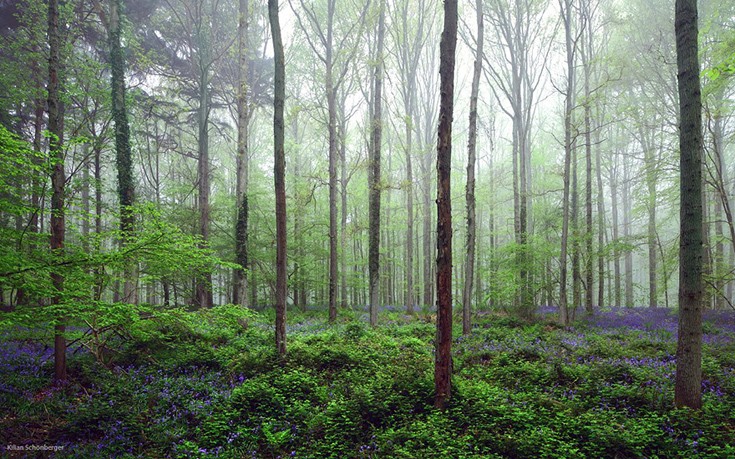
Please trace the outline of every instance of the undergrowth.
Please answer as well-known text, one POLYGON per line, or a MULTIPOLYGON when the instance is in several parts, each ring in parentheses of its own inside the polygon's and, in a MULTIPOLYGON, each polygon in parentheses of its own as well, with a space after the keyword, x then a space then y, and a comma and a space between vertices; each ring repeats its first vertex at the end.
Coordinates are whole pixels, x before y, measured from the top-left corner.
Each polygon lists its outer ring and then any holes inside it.
MULTIPOLYGON (((119 457, 330 458, 735 458, 735 337, 732 331, 709 322, 706 331, 718 339, 706 340, 703 367, 704 409, 700 412, 673 409, 673 377, 675 369, 675 335, 649 321, 645 326, 614 327, 588 320, 565 330, 549 320, 528 324, 492 315, 477 317, 472 335, 464 337, 455 329, 453 395, 445 412, 433 409, 433 324, 394 312, 381 316, 382 326, 370 328, 359 313, 344 314, 335 325, 327 325, 321 314, 293 314, 289 321, 287 357, 274 354, 272 317, 228 306, 204 312, 171 311, 153 320, 134 321, 120 338, 112 340, 114 359, 99 361, 92 352, 69 350, 70 382, 63 388, 50 388, 52 365, 46 336, 27 329, 7 328, 3 333, 0 363, 0 404, 5 412, 0 421, 0 443, 7 445, 58 445, 64 449, 47 455, 62 458, 119 457)), ((13 458, 39 454, 7 450, 3 453, 13 458)))

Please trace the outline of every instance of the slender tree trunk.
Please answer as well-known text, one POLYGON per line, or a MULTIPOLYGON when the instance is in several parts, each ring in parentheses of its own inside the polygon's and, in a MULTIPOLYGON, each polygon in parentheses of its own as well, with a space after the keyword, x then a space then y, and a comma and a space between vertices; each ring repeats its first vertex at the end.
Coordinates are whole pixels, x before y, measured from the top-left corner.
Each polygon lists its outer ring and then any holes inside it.
POLYGON ((471 91, 469 121, 468 160, 467 165, 466 199, 467 211, 467 234, 466 245, 467 257, 465 262, 464 285, 462 302, 463 308, 463 334, 468 335, 471 331, 471 303, 474 275, 476 240, 475 181, 476 147, 477 141, 477 110, 480 78, 482 73, 482 64, 484 49, 484 26, 482 0, 476 0, 477 31, 477 45, 471 91))
MULTIPOLYGON (((121 43, 122 25, 121 0, 110 0, 109 40, 110 52, 112 103, 112 115, 115 127, 115 140, 118 184, 118 193, 120 204, 120 216, 121 246, 125 246, 133 239, 135 219, 132 207, 134 203, 134 181, 132 167, 132 153, 130 143, 130 134, 125 96, 125 58, 121 43)), ((126 260, 125 265, 125 271, 122 301, 130 303, 138 303, 135 260, 126 260)))
MULTIPOLYGON (((597 227, 598 235, 597 244, 598 278, 598 295, 597 304, 600 309, 604 304, 605 282, 605 258, 604 254, 605 250, 605 212, 603 180, 602 179, 601 150, 598 146, 595 156, 595 164, 597 187, 597 227)), ((601 122, 598 118, 597 129, 595 137, 597 146, 600 143, 600 128, 601 122)))
POLYGON ((564 23, 565 35, 567 74, 567 85, 565 97, 565 114, 564 125, 565 133, 564 148, 565 146, 563 196, 562 203, 563 207, 560 264, 560 287, 559 291, 560 321, 562 325, 569 325, 571 318, 568 304, 567 281, 567 264, 569 243, 570 223, 572 209, 570 209, 571 195, 570 184, 571 186, 573 151, 575 147, 573 140, 573 111, 576 87, 575 86, 575 54, 572 37, 571 22, 571 0, 567 0, 562 4, 562 19, 564 23))
POLYGON ((435 361, 435 406, 440 409, 445 409, 451 395, 451 383, 452 361, 451 351, 452 331, 452 237, 450 177, 451 171, 452 127, 454 88, 454 76, 457 24, 457 0, 444 0, 444 28, 440 45, 440 85, 441 91, 437 151, 437 274, 437 331, 435 361))
MULTIPOLYGON (((586 262, 585 265, 585 310, 587 314, 593 314, 593 261, 594 257, 593 248, 593 225, 592 202, 592 137, 591 133, 592 125, 591 121, 590 86, 590 80, 591 76, 589 58, 590 60, 589 52, 583 53, 584 65, 584 129, 586 170, 585 177, 586 181, 585 186, 585 220, 586 224, 584 241, 585 241, 586 262)), ((602 284, 602 276, 598 281, 602 284)))
POLYGON ((641 126, 641 138, 643 142, 645 167, 646 185, 648 192, 647 200, 648 218, 647 232, 649 285, 649 307, 654 309, 657 305, 657 271, 656 238, 656 209, 657 191, 656 187, 657 173, 657 160, 653 152, 654 145, 653 134, 649 142, 643 141, 645 133, 641 126))
POLYGON ((339 132, 340 144, 340 166, 341 210, 340 235, 340 243, 341 247, 340 254, 341 300, 341 309, 347 309, 347 276, 348 272, 347 265, 347 251, 346 247, 347 229, 347 215, 348 209, 347 205, 348 183, 346 160, 347 149, 346 146, 346 125, 347 123, 345 111, 345 99, 343 96, 341 104, 341 115, 339 132))
MULTIPOLYGON (((199 231, 201 236, 201 248, 207 248, 209 243, 210 217, 210 205, 209 201, 210 189, 209 144, 209 116, 210 112, 209 77, 209 37, 205 36, 204 28, 201 24, 198 28, 196 38, 199 43, 199 54, 197 58, 197 63, 199 75, 198 88, 198 108, 197 112, 198 144, 199 153, 197 174, 198 178, 199 231)), ((208 308, 213 306, 212 283, 212 276, 210 271, 198 273, 195 288, 195 298, 200 308, 208 308)))
POLYGON ((248 192, 249 154, 248 150, 250 109, 248 99, 248 56, 249 50, 248 33, 250 16, 249 5, 249 0, 239 0, 238 41, 239 77, 237 99, 238 121, 237 156, 236 161, 237 165, 236 190, 237 194, 236 203, 236 221, 235 262, 242 267, 234 270, 233 277, 233 303, 248 307, 247 294, 247 271, 249 262, 248 243, 248 225, 249 213, 248 192))
POLYGON ((371 128, 369 179, 369 278, 370 325, 377 326, 380 291, 380 263, 379 258, 380 228, 381 170, 382 122, 382 97, 384 65, 383 60, 383 52, 385 29, 385 4, 384 0, 380 4, 380 14, 378 28, 378 42, 376 54, 376 63, 374 77, 374 88, 373 95, 374 101, 373 116, 371 128))
POLYGON ((612 230, 614 273, 613 284, 614 282, 614 305, 619 308, 622 304, 621 285, 621 274, 619 241, 619 226, 618 203, 618 178, 617 174, 618 168, 618 154, 616 150, 614 154, 613 165, 610 178, 612 230))
MULTIPOLYGON (((414 188, 413 184, 412 145, 412 126, 407 121, 405 130, 406 142, 406 189, 407 221, 406 245, 405 249, 406 255, 406 283, 405 302, 408 314, 413 314, 415 300, 413 268, 414 270, 414 253, 413 249, 414 239, 414 188)), ((410 103, 407 110, 407 114, 411 112, 410 103)))
POLYGON ((434 243, 433 245, 434 237, 433 232, 431 228, 432 214, 430 194, 431 188, 430 166, 431 154, 428 150, 424 156, 424 163, 427 164, 424 169, 423 210, 423 226, 422 230, 423 236, 422 248, 423 262, 423 303, 426 308, 432 307, 434 296, 432 274, 432 266, 434 243))
MULTIPOLYGON (((51 230, 50 247, 53 255, 59 259, 63 259, 64 253, 65 225, 65 184, 66 180, 64 164, 63 136, 64 132, 63 125, 64 118, 63 105, 60 99, 60 72, 62 68, 61 51, 61 31, 59 23, 59 0, 49 0, 48 15, 49 64, 48 97, 48 129, 50 134, 49 153, 52 166, 51 182, 52 190, 50 225, 51 230)), ((65 326, 67 317, 57 317, 55 326, 54 351, 54 381, 58 384, 67 380, 65 326)), ((55 291, 52 304, 61 304, 65 279, 61 270, 51 272, 51 279, 55 291)))
MULTIPOLYGON (((627 162, 627 159, 623 159, 623 187, 622 191, 623 209, 623 237, 627 242, 632 234, 631 230, 632 208, 630 193, 630 167, 627 162)), ((625 308, 631 308, 634 306, 633 283, 633 266, 632 251, 626 248, 624 261, 625 269, 625 308)))
POLYGON ((286 209, 285 176, 284 123, 285 79, 285 61, 278 12, 278 0, 268 0, 268 10, 274 50, 275 71, 274 82, 274 184, 276 200, 276 287, 275 291, 276 301, 276 324, 275 339, 277 352, 282 356, 286 353, 286 286, 287 277, 286 254, 286 209))
POLYGON ((676 0, 675 26, 676 34, 680 121, 679 138, 681 156, 680 161, 681 178, 680 183, 680 215, 681 235, 680 239, 679 306, 679 321, 675 383, 675 405, 679 407, 685 406, 694 409, 700 409, 702 405, 701 378, 702 340, 702 299, 703 291, 702 268, 702 153, 701 94, 699 76, 697 6, 696 0, 676 0))

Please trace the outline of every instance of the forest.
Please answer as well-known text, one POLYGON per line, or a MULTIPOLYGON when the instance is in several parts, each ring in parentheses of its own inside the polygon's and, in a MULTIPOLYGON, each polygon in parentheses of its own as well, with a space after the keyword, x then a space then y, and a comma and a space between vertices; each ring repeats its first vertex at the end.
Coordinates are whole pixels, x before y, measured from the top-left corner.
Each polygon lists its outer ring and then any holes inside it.
POLYGON ((0 0, 0 457, 111 458, 735 458, 735 216, 735 2, 721 0, 0 0))

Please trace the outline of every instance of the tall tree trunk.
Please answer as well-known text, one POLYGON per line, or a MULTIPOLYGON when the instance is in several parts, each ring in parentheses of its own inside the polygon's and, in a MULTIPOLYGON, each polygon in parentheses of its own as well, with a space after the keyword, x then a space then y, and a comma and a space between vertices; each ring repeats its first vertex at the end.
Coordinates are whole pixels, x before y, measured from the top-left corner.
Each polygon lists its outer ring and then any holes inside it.
MULTIPOLYGON (((121 45, 122 23, 122 0, 110 0, 109 28, 108 37, 110 52, 112 104, 112 116, 115 126, 115 139, 120 216, 121 246, 126 246, 133 238, 135 219, 132 207, 134 203, 134 181, 132 167, 132 155, 130 143, 130 134, 125 96, 125 56, 121 45)), ((122 301, 137 304, 138 300, 135 261, 131 259, 125 261, 125 269, 123 293, 122 301)))
POLYGON ((341 113, 339 129, 340 147, 340 182, 341 210, 340 214, 341 218, 340 225, 340 267, 341 289, 341 308, 346 310, 348 301, 347 298, 347 276, 348 272, 347 265, 347 251, 346 247, 347 229, 347 217, 348 209, 347 204, 348 180, 346 158, 347 151, 346 144, 346 126, 347 122, 345 110, 345 99, 343 96, 340 106, 341 113))
MULTIPOLYGON (((631 226, 632 212, 630 174, 630 166, 625 158, 623 161, 623 184, 622 188, 623 212, 623 236, 627 243, 632 235, 631 226)), ((625 308, 631 308, 634 306, 633 283, 633 265, 632 252, 628 247, 625 251, 624 263, 625 269, 625 308)))
POLYGON ((727 272, 725 261, 725 246, 723 238, 724 234, 723 222, 722 218, 725 204, 729 204, 726 188, 727 180, 727 173, 724 158, 723 146, 724 134, 722 111, 722 104, 718 102, 715 108, 714 119, 714 125, 712 129, 713 141, 713 148, 716 173, 715 177, 716 183, 716 195, 714 208, 715 234, 716 239, 715 246, 714 266, 715 292, 715 309, 720 310, 724 309, 726 304, 726 299, 725 288, 727 272))
MULTIPOLYGON (((605 230, 605 215, 604 192, 602 176, 602 167, 601 162, 602 150, 598 147, 595 156, 595 164, 597 187, 597 225, 598 237, 597 241, 598 275, 598 295, 597 304, 600 309, 604 304, 605 282, 605 230)), ((602 122, 598 117, 597 129, 595 137, 596 145, 600 144, 600 127, 602 122)))
POLYGON ((654 154, 653 150, 655 142, 653 133, 647 142, 643 128, 641 126, 640 131, 642 144, 644 151, 645 173, 645 180, 648 193, 646 204, 647 204, 648 216, 647 232, 649 285, 649 307, 654 309, 657 305, 657 274, 656 225, 656 210, 657 190, 656 185, 657 175, 657 159, 654 154))
POLYGON ((336 171, 337 153, 336 95, 334 84, 333 65, 333 22, 335 11, 335 0, 328 1, 326 40, 325 46, 326 82, 326 93, 328 112, 328 150, 329 200, 329 294, 328 305, 330 322, 335 321, 337 316, 336 299, 338 278, 337 219, 337 175, 336 171))
POLYGON ((450 177, 451 173, 452 131, 454 87, 454 76, 456 41, 458 16, 456 0, 444 0, 444 26, 440 46, 440 105, 437 148, 437 275, 437 332, 435 358, 435 406, 440 409, 445 409, 451 395, 451 383, 452 361, 451 351, 452 331, 452 238, 450 177))
POLYGON ((611 172, 610 180, 612 224, 613 258, 614 263, 613 270, 614 274, 613 278, 614 288, 614 305, 619 308, 622 304, 621 285, 621 274, 619 241, 619 224, 618 201, 618 156, 617 149, 614 154, 613 165, 611 172))
POLYGON ((286 245, 286 204, 285 181, 284 118, 285 88, 285 61, 278 12, 278 0, 268 0, 268 11, 273 42, 275 66, 274 87, 274 183, 276 202, 276 283, 275 295, 276 299, 276 316, 275 339, 277 352, 282 356, 286 354, 286 290, 287 286, 286 245))
POLYGON ((697 6, 696 0, 676 0, 675 25, 676 37, 680 124, 679 134, 681 179, 680 184, 680 216, 681 234, 680 238, 679 307, 679 321, 675 383, 675 405, 699 409, 702 405, 701 378, 702 340, 702 300, 703 290, 702 267, 702 181, 701 167, 702 157, 701 96, 699 76, 697 6))
MULTIPOLYGON (((207 248, 209 241, 210 219, 210 206, 209 202, 210 188, 209 145, 209 122, 210 106, 209 83, 210 78, 209 61, 209 37, 205 36, 204 26, 200 24, 196 33, 199 49, 197 57, 197 64, 199 73, 197 122, 198 132, 198 147, 199 153, 197 174, 198 178, 198 194, 199 230, 201 237, 201 248, 207 248)), ((213 305, 212 284, 212 276, 209 270, 198 273, 195 288, 195 298, 200 308, 208 308, 213 305)))
MULTIPOLYGON (((592 202, 592 140, 591 131, 592 127, 591 118, 591 107, 590 100, 591 96, 590 87, 590 80, 591 76, 590 67, 590 61, 591 57, 589 53, 592 49, 588 49, 586 53, 582 53, 584 72, 584 119, 585 159, 586 163, 585 174, 585 238, 584 236, 586 257, 585 270, 585 310, 587 314, 593 314, 593 262, 594 258, 593 247, 593 225, 592 202)), ((588 36, 592 28, 587 28, 588 36)), ((598 282, 602 283, 601 276, 598 282)))
POLYGON ((475 183, 475 171, 476 157, 478 96, 480 79, 482 72, 482 64, 484 49, 484 26, 482 0, 476 0, 477 31, 477 45, 471 91, 469 121, 469 130, 466 193, 467 217, 467 231, 466 246, 467 256, 465 264, 464 285, 462 302, 463 308, 463 334, 468 335, 471 331, 471 303, 474 275, 476 240, 475 183))
POLYGON ((573 122, 573 112, 576 87, 575 86, 575 54, 571 26, 571 0, 566 0, 562 5, 562 19, 564 23, 567 72, 567 85, 565 97, 565 110, 564 127, 565 131, 564 144, 565 149, 564 164, 562 211, 562 228, 560 262, 560 286, 559 290, 560 322, 564 325, 569 325, 571 318, 568 304, 567 283, 567 265, 569 242, 571 211, 571 184, 573 151, 575 147, 572 134, 573 122))
MULTIPOLYGON (((51 179, 52 192, 50 225, 51 231, 50 246, 53 256, 61 260, 64 255, 65 223, 65 185, 66 179, 64 165, 63 136, 64 132, 63 125, 64 118, 63 105, 60 99, 60 72, 62 68, 61 51, 61 31, 59 23, 59 0, 49 0, 48 13, 49 70, 48 91, 48 129, 50 134, 49 151, 50 160, 53 165, 51 179)), ((55 326, 54 343, 54 379, 56 383, 63 383, 67 378, 65 327, 67 317, 57 317, 55 326)), ((52 304, 61 304, 65 278, 63 274, 59 269, 51 272, 51 278, 55 292, 52 304)))
POLYGON ((247 272, 249 260, 248 245, 248 228, 249 212, 248 193, 249 154, 248 149, 250 110, 248 98, 248 62, 249 46, 248 35, 250 15, 249 6, 249 0, 239 0, 238 41, 239 77, 237 99, 238 123, 237 153, 236 202, 236 210, 237 218, 236 223, 235 262, 242 267, 234 270, 233 277, 233 303, 247 306, 247 272))
MULTIPOLYGON (((413 184, 412 145, 412 126, 407 121, 405 130, 406 142, 406 188, 407 226, 405 250, 406 256, 406 281, 405 302, 408 314, 413 314, 415 300, 413 268, 414 270, 414 253, 413 249, 414 239, 414 188, 413 184)), ((407 112, 411 112, 410 107, 407 112)))
POLYGON ((380 4, 380 12, 378 28, 378 42, 376 54, 376 63, 374 76, 373 107, 373 117, 371 125, 371 131, 369 177, 369 259, 368 263, 369 271, 369 301, 370 325, 377 326, 380 286, 380 263, 379 259, 380 227, 381 169, 382 121, 382 97, 384 65, 383 60, 383 52, 385 29, 385 2, 382 0, 380 4))

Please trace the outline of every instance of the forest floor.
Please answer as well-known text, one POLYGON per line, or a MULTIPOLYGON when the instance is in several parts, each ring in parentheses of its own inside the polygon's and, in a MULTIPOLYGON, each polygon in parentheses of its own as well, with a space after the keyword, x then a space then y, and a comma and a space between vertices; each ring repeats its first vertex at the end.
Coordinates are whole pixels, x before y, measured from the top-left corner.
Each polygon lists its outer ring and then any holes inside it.
POLYGON ((107 329, 96 342, 85 327, 71 328, 68 363, 71 382, 60 388, 51 387, 52 366, 49 331, 6 326, 0 333, 0 456, 5 457, 109 458, 113 457, 340 458, 735 458, 735 313, 708 313, 705 325, 703 372, 704 409, 700 412, 673 409, 673 378, 675 370, 676 316, 664 309, 601 310, 565 329, 556 324, 551 310, 542 311, 537 322, 529 325, 500 314, 478 315, 471 335, 463 337, 455 327, 453 393, 447 411, 433 409, 433 341, 436 329, 429 316, 410 317, 398 311, 381 310, 380 327, 369 328, 364 313, 344 311, 335 325, 327 325, 324 312, 290 314, 287 357, 280 359, 274 353, 272 316, 270 312, 256 313, 229 306, 201 312, 174 311, 107 329))

